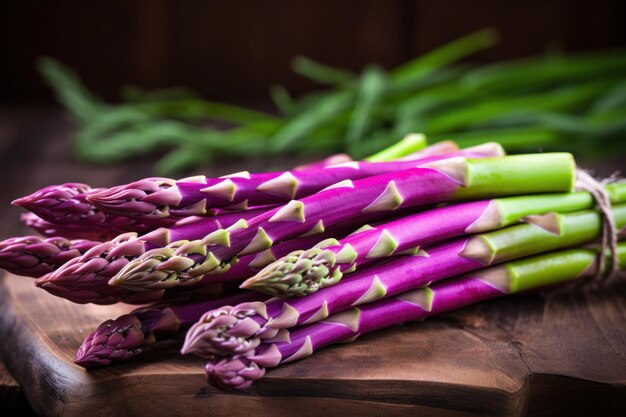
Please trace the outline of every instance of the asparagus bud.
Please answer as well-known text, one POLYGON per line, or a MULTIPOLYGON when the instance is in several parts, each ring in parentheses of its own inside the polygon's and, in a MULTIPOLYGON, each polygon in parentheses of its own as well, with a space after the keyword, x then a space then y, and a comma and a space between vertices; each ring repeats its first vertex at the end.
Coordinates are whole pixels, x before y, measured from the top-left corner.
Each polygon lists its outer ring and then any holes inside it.
POLYGON ((70 240, 60 237, 43 238, 38 236, 26 236, 6 239, 0 242, 0 267, 16 274, 34 277, 40 277, 50 272, 71 259, 81 255, 100 243, 87 240, 70 240))
POLYGON ((143 232, 162 226, 168 226, 174 223, 176 219, 167 219, 158 221, 140 222, 127 218, 108 214, 93 206, 87 199, 88 194, 101 191, 105 189, 92 188, 86 184, 76 183, 67 183, 59 185, 51 185, 24 197, 14 200, 11 204, 26 208, 45 220, 56 224, 73 226, 78 225, 85 227, 89 226, 101 228, 109 228, 120 232, 127 231, 143 232))

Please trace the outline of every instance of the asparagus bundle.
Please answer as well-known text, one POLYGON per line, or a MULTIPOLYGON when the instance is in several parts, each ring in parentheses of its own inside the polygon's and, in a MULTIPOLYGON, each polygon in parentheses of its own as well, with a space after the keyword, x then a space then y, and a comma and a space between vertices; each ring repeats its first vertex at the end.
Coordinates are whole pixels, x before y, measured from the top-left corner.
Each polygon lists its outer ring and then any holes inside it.
POLYGON ((85 338, 76 355, 75 363, 86 368, 95 368, 130 359, 140 354, 147 348, 158 342, 174 338, 197 321, 204 312, 221 306, 225 303, 242 303, 260 300, 264 297, 248 292, 241 292, 229 296, 188 304, 155 305, 150 307, 137 309, 114 320, 108 320, 99 325, 95 331, 85 338))
MULTIPOLYGON (((584 192, 551 194, 501 198, 457 204, 402 217, 390 222, 380 224, 375 227, 368 226, 333 245, 324 246, 320 244, 310 250, 293 252, 266 267, 255 276, 247 280, 241 287, 279 296, 305 295, 337 282, 346 274, 383 259, 394 255, 418 252, 419 248, 447 239, 471 233, 478 233, 501 228, 517 222, 525 216, 557 212, 575 211, 593 207, 595 202, 591 194, 584 192)), ((615 183, 606 187, 613 203, 625 201, 626 183, 615 183)))
MULTIPOLYGON (((142 237, 143 245, 137 241, 135 233, 127 233, 101 245, 81 243, 75 248, 62 237, 56 236, 47 242, 48 252, 50 244, 58 243, 51 253, 42 253, 46 247, 32 246, 32 253, 29 245, 14 246, 14 239, 9 239, 4 246, 5 252, 0 254, 3 258, 3 265, 6 269, 39 277, 55 269, 64 262, 70 260, 58 275, 52 274, 39 280, 37 285, 42 285, 51 292, 77 302, 94 302, 104 304, 119 301, 121 296, 128 302, 143 301, 146 296, 137 296, 129 297, 128 291, 108 288, 106 282, 121 266, 127 260, 145 250, 162 246, 170 242, 171 236, 176 240, 188 238, 193 239, 202 237, 218 228, 229 227, 239 220, 253 217, 266 210, 270 207, 259 207, 242 212, 224 212, 216 209, 211 218, 188 217, 179 221, 171 229, 161 228, 142 237), (72 260, 70 255, 83 255, 72 260), (59 251, 67 253, 63 256, 59 255, 59 251), (93 249, 86 255, 86 249, 93 249), (23 270, 28 263, 28 271, 23 270), (100 276, 97 271, 103 271, 100 276)), ((46 232, 67 232, 71 235, 76 234, 95 234, 102 230, 108 233, 119 230, 115 228, 104 229, 94 221, 95 217, 88 218, 86 224, 49 223, 32 213, 24 215, 27 220, 45 228, 46 232)), ((70 191, 77 191, 81 188, 77 186, 68 190, 57 189, 54 193, 49 187, 31 198, 40 202, 45 208, 52 204, 43 197, 51 193, 67 199, 57 204, 51 213, 58 216, 63 215, 63 209, 81 206, 79 213, 88 211, 82 197, 72 203, 70 191)), ((390 148, 371 158, 380 160, 403 156, 425 146, 424 135, 409 135, 390 148)), ((241 264, 222 281, 236 278, 243 279, 257 270, 246 268, 247 263, 257 268, 274 259, 269 252, 265 257, 259 255, 254 259, 248 259, 245 265, 241 264)), ((439 145, 433 148, 422 150, 426 153, 436 153, 451 147, 439 145)), ((310 246, 305 241, 298 245, 285 247, 294 249, 310 246)), ((19 242, 27 242, 30 238, 18 238, 19 242)), ((70 210, 65 216, 72 216, 76 214, 70 210)), ((278 251, 279 257, 287 253, 278 251)), ((88 187, 83 185, 82 191, 86 191, 88 187)), ((321 161, 316 165, 323 166, 321 161)), ((153 296, 159 297, 156 291, 153 296)))
POLYGON ((566 153, 552 153, 477 159, 459 157, 439 160, 422 166, 354 181, 345 180, 308 197, 290 202, 247 221, 238 228, 224 229, 211 233, 203 239, 182 244, 175 242, 165 248, 149 251, 128 264, 109 282, 113 285, 137 291, 143 288, 157 289, 160 283, 174 281, 182 285, 191 285, 201 280, 204 275, 214 270, 227 270, 232 257, 260 252, 269 248, 276 242, 304 235, 316 234, 335 224, 358 225, 368 220, 383 219, 399 211, 444 202, 495 196, 571 191, 574 179, 574 164, 572 156, 566 153))
POLYGON ((295 198, 300 198, 308 196, 341 181, 356 180, 372 176, 401 170, 455 156, 477 157, 500 156, 504 153, 498 144, 490 143, 448 154, 438 155, 404 161, 380 162, 360 162, 354 161, 301 170, 252 174, 248 172, 237 173, 218 178, 194 177, 178 181, 161 178, 150 178, 89 194, 86 198, 97 208, 111 214, 130 217, 138 221, 150 221, 173 217, 183 217, 191 215, 204 215, 207 208, 244 209, 250 206, 274 204, 283 204, 295 198))
MULTIPOLYGON (((366 333, 456 309, 489 299, 550 286, 577 279, 589 277, 596 273, 597 251, 586 249, 572 249, 515 261, 481 270, 462 276, 403 293, 394 297, 359 306, 331 316, 322 321, 297 328, 291 331, 288 338, 278 338, 253 346, 248 351, 217 358, 205 339, 210 332, 205 332, 202 322, 193 326, 188 332, 181 352, 185 354, 194 353, 210 359, 205 368, 208 383, 222 389, 244 389, 263 376, 267 367, 274 367, 306 357, 322 347, 341 342, 352 341, 366 333)), ((618 256, 621 269, 626 267, 626 244, 620 243, 618 247, 618 256)), ((239 328, 253 328, 253 323, 247 322, 239 328)), ((248 303, 244 308, 253 309, 254 303, 248 303)))
MULTIPOLYGON (((205 350, 217 355, 244 351, 246 346, 258 345, 262 340, 277 337, 277 329, 286 329, 319 321, 350 308, 397 295, 457 275, 477 270, 498 263, 572 246, 593 242, 601 233, 601 216, 597 211, 587 210, 574 213, 534 216, 528 219, 529 224, 522 224, 491 232, 475 235, 434 246, 413 256, 403 256, 364 269, 351 275, 332 287, 328 287, 305 297, 284 300, 274 299, 261 303, 217 309, 202 318, 200 327, 205 335, 202 339, 205 350)), ((626 204, 614 206, 612 212, 615 223, 619 230, 626 227, 626 204)), ((283 333, 281 337, 289 337, 283 333)))
MULTIPOLYGON (((210 382, 219 387, 244 388, 263 375, 266 368, 303 357, 325 345, 353 339, 366 332, 498 296, 586 276, 603 267, 594 250, 581 249, 549 254, 545 252, 591 243, 615 224, 617 233, 626 236, 626 183, 612 184, 590 192, 572 192, 576 169, 570 153, 488 157, 503 153, 497 144, 452 152, 446 143, 403 159, 396 148, 371 157, 370 162, 350 160, 341 155, 286 172, 207 179, 142 181, 139 191, 124 186, 97 193, 82 184, 54 186, 17 201, 39 213, 25 216, 25 221, 47 233, 100 236, 131 229, 106 242, 67 239, 57 236, 15 238, 0 242, 0 267, 39 277, 35 284, 54 294, 78 303, 160 302, 101 324, 84 342, 76 355, 76 363, 88 369, 130 359, 160 341, 175 339, 191 326, 182 351, 212 358, 205 370, 210 382), (248 280, 241 286, 274 295, 307 295, 286 299, 271 298, 251 291, 215 297, 223 284, 248 280), (601 217, 611 203, 612 224, 601 217), (113 214, 91 205, 90 199, 113 214), (545 254, 533 259, 518 259, 539 254, 545 254), (278 208, 270 205, 291 200, 278 208), (395 162, 372 162, 394 158, 395 162), (338 158, 342 163, 327 165, 338 158)), ((626 262, 626 247, 620 243, 619 258, 626 262)))

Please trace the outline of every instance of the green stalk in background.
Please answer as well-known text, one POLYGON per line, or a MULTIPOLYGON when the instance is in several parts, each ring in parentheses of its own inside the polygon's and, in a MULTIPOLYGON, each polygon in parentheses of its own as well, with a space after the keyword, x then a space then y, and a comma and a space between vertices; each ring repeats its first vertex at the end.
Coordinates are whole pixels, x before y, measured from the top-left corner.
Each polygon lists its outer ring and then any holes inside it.
POLYGON ((584 155, 612 155, 626 150, 626 143, 622 138, 626 131, 626 52, 618 49, 573 55, 556 53, 481 66, 458 62, 495 44, 498 36, 492 29, 485 29, 460 38, 388 71, 374 65, 367 65, 361 73, 329 66, 304 57, 297 57, 292 64, 295 72, 327 88, 294 99, 284 87, 276 86, 271 89, 271 96, 281 116, 201 99, 190 90, 175 89, 147 92, 135 87, 125 87, 122 92, 126 101, 117 105, 104 103, 83 85, 76 74, 55 60, 44 58, 37 63, 40 71, 78 125, 75 148, 78 157, 91 162, 108 163, 121 161, 156 151, 170 151, 156 166, 159 172, 188 170, 220 157, 252 158, 279 155, 321 155, 348 151, 357 160, 387 147, 410 132, 422 132, 435 140, 455 140, 463 147, 491 140, 501 142, 510 153, 538 150, 564 150, 584 155))
POLYGON ((411 153, 424 149, 428 143, 425 135, 421 134, 410 134, 391 146, 380 151, 365 158, 366 161, 373 162, 378 162, 389 161, 409 155, 411 153))

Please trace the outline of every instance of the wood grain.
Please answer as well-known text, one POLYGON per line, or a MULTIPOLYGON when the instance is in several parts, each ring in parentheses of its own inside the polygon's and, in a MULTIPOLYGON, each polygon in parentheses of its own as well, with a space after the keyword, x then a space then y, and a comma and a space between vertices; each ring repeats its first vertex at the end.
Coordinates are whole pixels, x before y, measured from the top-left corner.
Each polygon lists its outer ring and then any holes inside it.
POLYGON ((103 320, 124 313, 129 306, 80 306, 53 297, 33 287, 31 279, 7 275, 0 280, 0 338, 8 366, 20 382, 33 409, 44 415, 192 415, 207 414, 225 417, 234 413, 266 416, 317 415, 419 415, 454 416, 484 415, 507 416, 545 415, 620 416, 626 408, 626 281, 592 293, 574 292, 544 296, 531 294, 488 302, 419 323, 412 323, 363 337, 356 343, 330 347, 309 358, 272 370, 251 389, 240 393, 222 393, 206 385, 202 373, 202 359, 178 357, 177 346, 169 345, 141 356, 133 361, 89 373, 72 364, 74 353, 85 336, 103 320))

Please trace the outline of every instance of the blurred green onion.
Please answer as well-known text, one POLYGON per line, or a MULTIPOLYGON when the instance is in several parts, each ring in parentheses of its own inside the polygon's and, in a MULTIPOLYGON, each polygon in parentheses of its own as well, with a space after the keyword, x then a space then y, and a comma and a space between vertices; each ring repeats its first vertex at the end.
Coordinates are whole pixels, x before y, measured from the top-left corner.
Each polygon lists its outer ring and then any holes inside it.
POLYGON ((487 141, 499 141, 509 151, 556 149, 588 154, 614 153, 626 149, 626 50, 614 50, 574 54, 554 53, 477 67, 460 61, 495 44, 498 36, 492 29, 484 29, 453 41, 389 71, 370 64, 359 74, 326 65, 305 57, 296 57, 293 62, 294 72, 329 88, 293 98, 284 86, 272 86, 269 94, 281 116, 203 99, 190 89, 176 88, 148 91, 135 86, 125 86, 120 93, 125 102, 115 105, 105 103, 87 89, 73 71, 52 58, 40 58, 37 67, 78 126, 75 143, 76 156, 90 162, 111 163, 155 152, 164 155, 154 168, 160 173, 193 169, 223 156, 249 158, 262 156, 324 154, 347 151, 356 158, 374 153, 412 132, 423 132, 432 140, 455 140, 464 147, 487 141))

